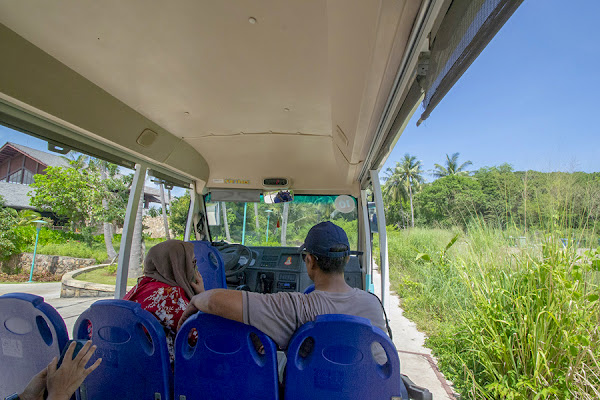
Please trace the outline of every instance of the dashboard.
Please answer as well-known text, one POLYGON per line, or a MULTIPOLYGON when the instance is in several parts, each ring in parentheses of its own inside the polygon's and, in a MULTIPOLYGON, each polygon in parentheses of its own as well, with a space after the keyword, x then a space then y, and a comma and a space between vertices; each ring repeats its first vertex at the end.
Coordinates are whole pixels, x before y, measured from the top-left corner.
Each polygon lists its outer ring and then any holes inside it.
MULTIPOLYGON (((264 293, 291 292, 302 292, 313 283, 309 278, 303 261, 297 247, 260 247, 249 247, 253 253, 253 260, 243 272, 227 277, 227 287, 233 289, 246 284, 246 289, 253 292, 264 293)), ((345 280, 351 287, 364 288, 360 262, 357 256, 351 255, 345 270, 345 280)))

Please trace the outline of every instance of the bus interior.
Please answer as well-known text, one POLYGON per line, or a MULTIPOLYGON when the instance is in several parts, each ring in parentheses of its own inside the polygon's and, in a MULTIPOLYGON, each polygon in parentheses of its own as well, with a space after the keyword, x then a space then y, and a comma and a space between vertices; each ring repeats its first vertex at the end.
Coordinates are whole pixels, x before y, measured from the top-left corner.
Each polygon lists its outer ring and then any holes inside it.
MULTIPOLYGON (((146 175, 158 182, 188 190, 191 198, 184 240, 209 240, 220 250, 227 270, 226 285, 230 288, 266 293, 305 291, 311 283, 297 249, 311 224, 329 220, 346 228, 353 251, 344 276, 350 286, 373 291, 373 258, 378 255, 383 309, 390 310, 386 233, 379 172, 412 115, 418 111, 424 121, 520 4, 521 0, 307 0, 208 1, 180 0, 171 2, 66 0, 58 2, 0 2, 0 124, 47 141, 49 150, 60 153, 79 152, 135 170, 120 246, 115 299, 125 295, 135 217, 146 175), (256 212, 268 221, 266 230, 255 226, 249 215, 256 212), (371 234, 378 227, 380 254, 374 254, 371 234), (224 208, 233 209, 240 218, 227 222, 224 208)), ((410 398, 427 398, 427 391, 414 386, 410 398)))

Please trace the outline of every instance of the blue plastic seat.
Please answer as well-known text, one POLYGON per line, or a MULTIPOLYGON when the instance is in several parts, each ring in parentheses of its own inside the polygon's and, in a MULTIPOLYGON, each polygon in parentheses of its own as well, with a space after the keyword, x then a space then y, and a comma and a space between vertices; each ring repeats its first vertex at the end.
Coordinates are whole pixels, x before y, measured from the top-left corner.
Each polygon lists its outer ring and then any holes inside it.
POLYGON ((151 313, 141 308, 140 304, 123 300, 99 300, 81 314, 75 324, 73 334, 76 339, 91 339, 98 348, 89 363, 93 363, 98 358, 103 358, 102 362, 96 371, 88 376, 81 388, 81 396, 89 400, 100 399, 156 399, 167 400, 171 398, 172 379, 170 363, 163 327, 151 313))
POLYGON ((288 346, 285 385, 285 400, 325 399, 329 400, 342 399, 390 399, 394 396, 398 398, 408 399, 408 395, 401 380, 399 356, 391 340, 381 329, 373 326, 368 319, 348 315, 331 314, 318 316, 315 321, 306 323, 296 331, 288 346), (381 345, 379 363, 375 359, 373 349, 381 345), (381 364, 383 358, 383 351, 388 360, 381 364))
POLYGON ((31 378, 47 366, 53 358, 59 356, 68 339, 68 333, 63 319, 53 307, 46 303, 42 297, 24 293, 13 293, 0 296, 0 339, 1 343, 0 360, 0 398, 3 398, 15 392, 19 392, 24 389, 31 378))
POLYGON ((194 251, 196 259, 197 268, 203 279, 205 290, 219 288, 227 288, 225 272, 224 262, 218 250, 207 241, 190 241, 194 246, 194 251))
POLYGON ((278 382, 275 344, 269 337, 255 328, 238 322, 199 312, 188 319, 178 332, 175 349, 175 400, 184 396, 188 399, 218 400, 223 399, 239 399, 274 400, 278 399, 278 382), (189 345, 188 336, 193 328, 197 330, 198 338, 195 346, 189 345), (257 351, 257 338, 262 343, 264 354, 257 351))
POLYGON ((313 284, 309 285, 303 292, 304 294, 308 294, 314 291, 315 289, 315 285, 313 284))

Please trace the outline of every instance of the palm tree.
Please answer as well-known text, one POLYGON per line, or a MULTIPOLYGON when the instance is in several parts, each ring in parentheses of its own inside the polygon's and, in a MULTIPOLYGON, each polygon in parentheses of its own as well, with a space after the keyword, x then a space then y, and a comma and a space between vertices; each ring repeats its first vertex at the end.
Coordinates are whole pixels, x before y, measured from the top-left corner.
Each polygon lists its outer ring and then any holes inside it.
POLYGON ((413 192, 419 189, 424 180, 422 176, 423 173, 421 161, 416 160, 416 156, 412 156, 406 152, 401 162, 397 162, 395 168, 388 168, 386 171, 386 181, 384 189, 384 193, 391 198, 396 201, 400 199, 404 200, 408 199, 410 201, 411 215, 411 227, 414 227, 414 219, 413 192))
POLYGON ((471 161, 467 161, 459 166, 458 163, 459 152, 455 152, 450 158, 446 153, 446 167, 439 164, 434 164, 435 169, 432 174, 434 177, 439 178, 451 175, 468 175, 470 171, 466 171, 465 168, 473 164, 471 161))

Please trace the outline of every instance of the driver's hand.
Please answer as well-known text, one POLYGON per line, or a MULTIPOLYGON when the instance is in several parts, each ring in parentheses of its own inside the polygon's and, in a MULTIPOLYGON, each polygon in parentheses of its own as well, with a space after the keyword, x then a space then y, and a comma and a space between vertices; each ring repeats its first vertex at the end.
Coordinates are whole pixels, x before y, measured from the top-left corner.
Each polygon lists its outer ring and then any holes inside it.
POLYGON ((201 275, 197 270, 195 273, 195 280, 190 283, 196 295, 197 294, 204 292, 205 290, 203 282, 203 279, 201 275))

